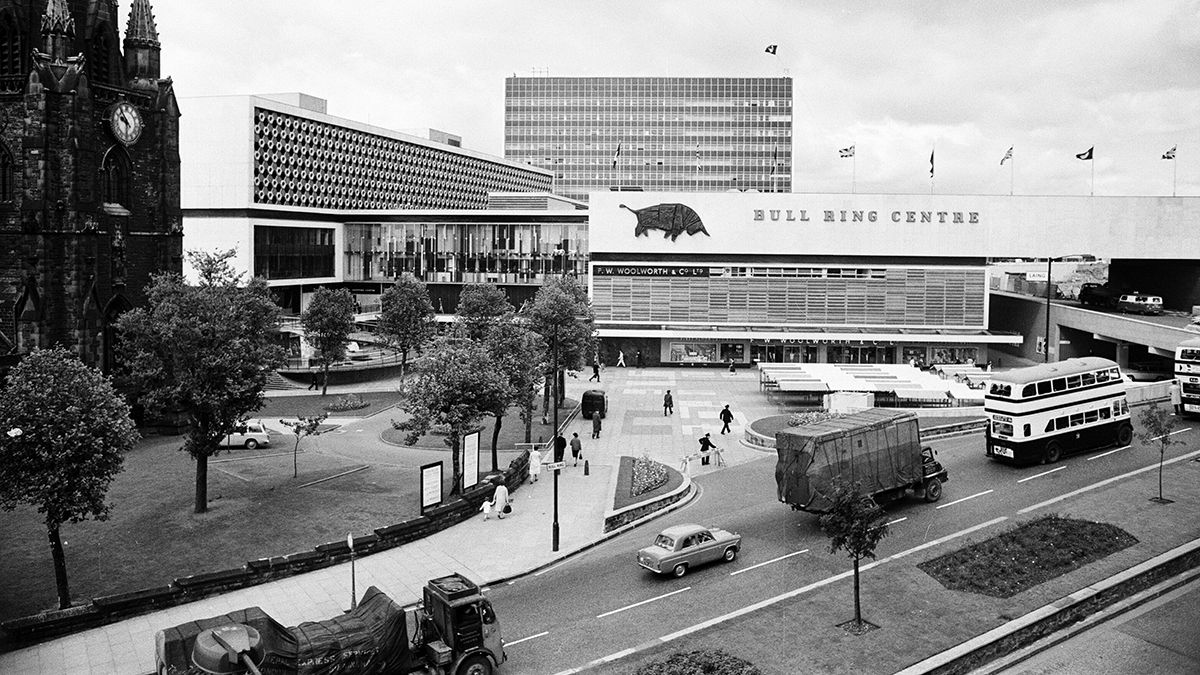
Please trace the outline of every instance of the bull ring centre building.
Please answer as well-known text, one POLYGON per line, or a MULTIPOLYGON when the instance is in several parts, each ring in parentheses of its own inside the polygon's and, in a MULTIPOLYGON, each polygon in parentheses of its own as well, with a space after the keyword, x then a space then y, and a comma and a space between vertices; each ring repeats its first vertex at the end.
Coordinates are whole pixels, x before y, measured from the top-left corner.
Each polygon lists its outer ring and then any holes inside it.
POLYGON ((1181 241, 1196 241, 1195 226, 1200 220, 1200 201, 1194 198, 941 195, 596 192, 589 199, 589 285, 604 361, 612 365, 621 351, 630 366, 640 357, 643 364, 746 364, 754 362, 861 363, 985 363, 1004 354, 1025 354, 1036 330, 994 330, 1011 323, 990 314, 987 260, 992 257, 1055 257, 1083 252, 1105 258, 1164 259, 1147 266, 1149 270, 1179 255, 1181 241))

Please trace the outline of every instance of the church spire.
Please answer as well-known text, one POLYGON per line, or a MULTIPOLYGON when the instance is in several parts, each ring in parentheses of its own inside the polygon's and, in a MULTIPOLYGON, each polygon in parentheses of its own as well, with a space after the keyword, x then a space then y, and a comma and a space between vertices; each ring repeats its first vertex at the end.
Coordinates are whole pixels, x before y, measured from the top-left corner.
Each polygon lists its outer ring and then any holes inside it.
POLYGON ((156 26, 149 0, 133 0, 130 11, 124 42, 125 61, 127 75, 135 85, 139 83, 148 84, 156 83, 160 76, 160 55, 161 49, 156 26))
POLYGON ((55 60, 64 61, 72 47, 75 31, 74 21, 70 13, 66 0, 48 0, 46 7, 41 19, 41 31, 45 53, 49 55, 55 60))

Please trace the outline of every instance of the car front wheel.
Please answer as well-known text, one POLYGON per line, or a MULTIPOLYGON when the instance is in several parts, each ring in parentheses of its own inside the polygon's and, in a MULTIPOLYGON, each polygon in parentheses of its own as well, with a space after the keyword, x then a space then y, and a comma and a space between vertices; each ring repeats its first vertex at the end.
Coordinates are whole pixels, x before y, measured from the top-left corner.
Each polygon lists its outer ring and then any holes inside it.
POLYGON ((723 559, 727 562, 733 562, 737 557, 738 552, 736 547, 731 546, 724 550, 723 559))
POLYGON ((673 576, 677 578, 685 576, 687 572, 687 563, 680 563, 675 565, 672 571, 673 576))
POLYGON ((246 449, 253 450, 258 447, 258 442, 253 439, 246 440, 244 445, 246 449))

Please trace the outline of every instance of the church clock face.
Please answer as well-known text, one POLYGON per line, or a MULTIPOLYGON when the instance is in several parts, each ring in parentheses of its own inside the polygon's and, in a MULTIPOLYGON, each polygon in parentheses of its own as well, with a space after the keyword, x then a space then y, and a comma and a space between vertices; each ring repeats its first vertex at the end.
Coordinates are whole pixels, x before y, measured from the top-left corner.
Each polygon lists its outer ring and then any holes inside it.
POLYGON ((127 101, 121 101, 113 106, 109 114, 110 128, 115 138, 124 145, 131 146, 139 139, 143 129, 143 120, 137 109, 127 101))

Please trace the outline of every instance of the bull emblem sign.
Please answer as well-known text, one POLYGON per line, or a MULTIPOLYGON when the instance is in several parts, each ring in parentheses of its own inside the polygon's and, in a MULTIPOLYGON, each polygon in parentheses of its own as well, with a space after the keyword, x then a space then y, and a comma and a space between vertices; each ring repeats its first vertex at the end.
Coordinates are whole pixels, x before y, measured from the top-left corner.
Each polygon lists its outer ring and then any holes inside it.
POLYGON ((673 242, 682 234, 694 235, 700 233, 710 236, 704 227, 702 220, 692 208, 679 203, 665 203, 634 210, 623 204, 619 205, 635 214, 637 221, 635 228, 635 236, 649 235, 647 231, 653 229, 664 230, 664 238, 670 238, 673 242))

